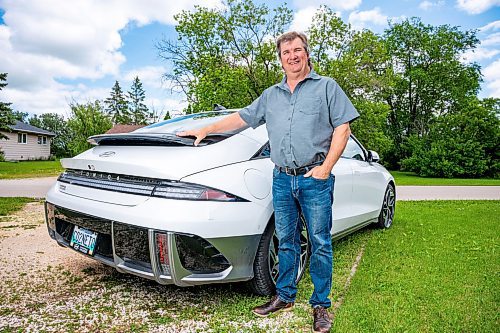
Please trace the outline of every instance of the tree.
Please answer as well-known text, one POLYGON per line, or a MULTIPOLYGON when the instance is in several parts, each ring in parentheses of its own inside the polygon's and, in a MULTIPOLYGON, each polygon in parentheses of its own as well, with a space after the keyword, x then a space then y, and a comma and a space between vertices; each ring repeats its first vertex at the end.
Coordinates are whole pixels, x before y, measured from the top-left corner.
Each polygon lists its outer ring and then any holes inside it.
POLYGON ((12 113, 16 120, 20 121, 24 123, 28 122, 29 114, 28 112, 14 111, 12 113))
POLYGON ((147 106, 143 103, 145 99, 145 92, 143 88, 142 84, 138 77, 136 76, 129 91, 128 92, 127 96, 129 112, 132 124, 147 124, 147 121, 150 116, 147 106))
POLYGON ((105 101, 106 108, 105 110, 110 117, 113 124, 130 124, 132 120, 129 112, 127 102, 118 81, 114 81, 116 82, 112 88, 110 96, 105 101))
POLYGON ((475 64, 464 63, 459 59, 463 53, 476 47, 478 40, 474 31, 461 31, 456 27, 445 25, 437 27, 423 24, 419 18, 410 18, 400 23, 390 24, 389 28, 385 31, 384 38, 391 60, 395 78, 386 95, 387 102, 391 109, 388 119, 389 133, 394 142, 394 148, 392 162, 394 168, 398 161, 409 156, 410 152, 406 148, 405 142, 411 136, 422 137, 429 132, 429 126, 440 116, 456 112, 464 107, 472 97, 476 96, 479 90, 480 74, 479 67, 475 64))
POLYGON ((95 101, 82 104, 74 103, 70 104, 71 111, 71 115, 67 122, 68 127, 70 131, 70 139, 68 143, 68 148, 72 156, 76 155, 92 147, 87 141, 90 136, 104 133, 112 127, 112 122, 99 101, 95 101))
POLYGON ((448 113, 438 118, 430 127, 429 133, 422 139, 414 135, 407 139, 411 149, 412 155, 402 161, 402 166, 406 169, 417 173, 422 176, 449 177, 470 177, 491 176, 498 177, 500 170, 500 158, 498 146, 500 141, 500 99, 487 99, 480 101, 473 96, 468 102, 466 107, 454 113, 448 113))
MULTIPOLYGON (((8 126, 15 124, 15 118, 13 115, 12 109, 10 107, 11 103, 1 102, 0 100, 0 131, 10 132, 11 128, 8 126)), ((0 73, 0 91, 7 86, 6 80, 7 78, 7 73, 0 73)), ((1 133, 0 134, 0 139, 9 139, 8 137, 1 133)))
POLYGON ((229 0, 224 8, 216 9, 209 9, 196 6, 194 12, 183 11, 174 17, 178 22, 175 28, 179 36, 177 41, 163 40, 157 44, 159 56, 173 64, 173 73, 163 75, 173 83, 173 89, 185 92, 189 104, 187 109, 188 113, 211 109, 215 103, 231 108, 246 106, 261 94, 263 90, 281 80, 282 72, 275 51, 274 41, 292 21, 292 11, 284 6, 270 10, 265 4, 257 5, 250 0, 229 0))
POLYGON ((58 157, 66 157, 70 155, 68 144, 71 138, 70 132, 66 121, 63 116, 56 113, 46 113, 39 116, 35 115, 29 119, 29 124, 43 129, 55 133, 56 135, 51 141, 51 153, 58 157))
POLYGON ((308 31, 311 51, 311 56, 314 68, 319 73, 334 78, 349 97, 359 112, 361 117, 352 124, 352 130, 355 135, 367 148, 375 150, 381 155, 383 161, 392 147, 392 141, 387 134, 386 121, 389 109, 384 97, 384 93, 391 85, 391 73, 389 63, 390 58, 382 39, 371 31, 365 30, 357 32, 351 29, 350 25, 343 22, 332 9, 326 6, 320 6, 313 18, 312 24, 308 31))

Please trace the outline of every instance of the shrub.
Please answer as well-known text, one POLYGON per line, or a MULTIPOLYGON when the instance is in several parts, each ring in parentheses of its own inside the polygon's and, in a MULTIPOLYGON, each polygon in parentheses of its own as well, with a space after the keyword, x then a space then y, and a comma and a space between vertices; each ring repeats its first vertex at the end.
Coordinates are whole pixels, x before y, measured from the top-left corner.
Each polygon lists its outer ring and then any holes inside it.
POLYGON ((498 147, 500 140, 500 121, 499 117, 500 99, 487 99, 481 102, 476 100, 471 101, 466 108, 454 114, 450 114, 439 117, 430 127, 429 134, 424 137, 411 136, 405 145, 411 152, 411 156, 402 161, 402 169, 413 171, 422 176, 450 177, 476 177, 489 176, 498 177, 500 169, 500 163, 498 147))

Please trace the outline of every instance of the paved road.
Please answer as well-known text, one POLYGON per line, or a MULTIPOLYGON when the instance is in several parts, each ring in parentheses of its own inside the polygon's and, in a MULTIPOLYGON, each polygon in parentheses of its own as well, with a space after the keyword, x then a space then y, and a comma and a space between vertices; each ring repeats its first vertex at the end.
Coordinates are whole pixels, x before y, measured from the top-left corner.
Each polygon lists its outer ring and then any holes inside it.
MULTIPOLYGON (((397 186, 397 200, 455 200, 478 199, 500 200, 500 186, 397 186)), ((48 177, 46 178, 12 179, 13 180, 0 180, 0 197, 10 197, 17 196, 43 198, 53 183, 56 181, 57 177, 48 177)))
POLYGON ((396 190, 397 198, 399 200, 477 200, 500 200, 500 186, 398 186, 396 190))
POLYGON ((15 179, 8 179, 0 180, 0 197, 25 197, 44 198, 49 189, 56 181, 57 177, 46 177, 44 178, 37 178, 15 179))

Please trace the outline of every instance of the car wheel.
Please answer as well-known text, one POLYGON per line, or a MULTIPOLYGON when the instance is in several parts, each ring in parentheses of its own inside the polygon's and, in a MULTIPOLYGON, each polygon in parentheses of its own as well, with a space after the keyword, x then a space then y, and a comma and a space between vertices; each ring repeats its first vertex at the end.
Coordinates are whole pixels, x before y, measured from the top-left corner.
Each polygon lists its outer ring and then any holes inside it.
POLYGON ((392 224, 394 216, 396 198, 395 193, 395 189, 393 184, 389 184, 386 190, 383 201, 381 211, 378 218, 377 226, 384 229, 389 228, 392 224))
MULTIPOLYGON (((267 227, 262 237, 258 247, 254 263, 254 277, 249 283, 250 289, 255 293, 259 295, 266 296, 274 295, 277 278, 278 278, 279 268, 278 248, 279 242, 275 230, 274 220, 272 220, 267 227)), ((301 249, 298 272, 296 282, 300 281, 304 273, 310 253, 310 248, 308 234, 305 220, 301 216, 301 221, 302 231, 300 237, 301 249)))

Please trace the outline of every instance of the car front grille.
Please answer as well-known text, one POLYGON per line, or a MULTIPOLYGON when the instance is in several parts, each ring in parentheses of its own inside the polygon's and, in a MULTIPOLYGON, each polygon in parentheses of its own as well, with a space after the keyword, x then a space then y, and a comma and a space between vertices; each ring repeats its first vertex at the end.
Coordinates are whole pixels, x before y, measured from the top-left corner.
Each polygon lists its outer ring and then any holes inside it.
POLYGON ((68 169, 58 177, 58 181, 71 184, 88 187, 125 193, 150 196, 153 192, 154 188, 162 182, 158 179, 139 177, 100 172, 79 170, 72 169, 68 169))

